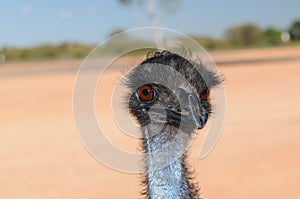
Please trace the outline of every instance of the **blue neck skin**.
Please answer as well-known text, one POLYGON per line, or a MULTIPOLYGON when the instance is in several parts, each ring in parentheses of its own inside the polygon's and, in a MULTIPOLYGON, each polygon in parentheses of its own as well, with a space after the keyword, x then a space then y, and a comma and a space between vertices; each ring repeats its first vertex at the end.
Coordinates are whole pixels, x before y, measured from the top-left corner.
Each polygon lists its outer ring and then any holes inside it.
MULTIPOLYGON (((184 133, 180 136, 172 137, 172 128, 164 128, 161 132, 154 134, 150 129, 152 128, 144 128, 143 133, 146 139, 144 139, 144 148, 146 161, 147 173, 147 188, 150 199, 192 199, 190 188, 186 175, 186 170, 184 164, 184 154, 187 143, 189 139, 189 134, 184 133)), ((173 133, 175 136, 178 132, 177 133, 173 133)))

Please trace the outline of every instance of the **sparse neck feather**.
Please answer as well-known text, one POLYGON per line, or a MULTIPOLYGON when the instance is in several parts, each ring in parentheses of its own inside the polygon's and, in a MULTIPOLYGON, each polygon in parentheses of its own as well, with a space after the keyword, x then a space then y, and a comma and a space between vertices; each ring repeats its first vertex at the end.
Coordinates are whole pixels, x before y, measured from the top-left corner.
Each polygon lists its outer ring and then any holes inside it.
POLYGON ((174 127, 166 125, 157 133, 157 130, 148 125, 149 126, 143 128, 143 137, 144 135, 143 144, 147 171, 145 184, 147 193, 150 199, 191 199, 198 198, 196 195, 197 190, 192 190, 195 186, 190 182, 187 176, 188 172, 185 163, 185 152, 191 133, 185 133, 174 127))

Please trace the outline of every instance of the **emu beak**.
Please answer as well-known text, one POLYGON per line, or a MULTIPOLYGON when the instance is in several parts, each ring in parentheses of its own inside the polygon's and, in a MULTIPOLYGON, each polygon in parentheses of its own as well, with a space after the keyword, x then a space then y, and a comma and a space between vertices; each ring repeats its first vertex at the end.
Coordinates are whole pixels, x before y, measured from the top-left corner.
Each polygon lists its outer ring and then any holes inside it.
MULTIPOLYGON (((188 101, 184 106, 186 107, 179 112, 173 110, 167 109, 165 109, 165 114, 166 112, 167 116, 180 124, 191 126, 194 128, 201 129, 204 127, 207 121, 208 117, 208 113, 206 113, 203 115, 201 115, 199 104, 194 96, 190 94, 187 100, 188 101)), ((157 112, 161 112, 163 110, 159 109, 154 110, 157 112)))
POLYGON ((208 119, 208 112, 203 115, 201 115, 199 104, 196 98, 191 94, 189 94, 186 100, 183 104, 184 107, 182 108, 180 112, 174 110, 161 108, 159 107, 152 107, 151 110, 157 113, 162 114, 166 114, 172 121, 184 126, 188 125, 194 128, 201 129, 204 127, 208 119))
POLYGON ((197 111, 197 108, 191 107, 190 106, 190 111, 184 111, 184 113, 171 110, 167 109, 165 110, 167 114, 167 116, 178 122, 179 124, 191 126, 198 129, 202 129, 206 123, 208 118, 208 114, 204 115, 206 116, 201 116, 199 111, 197 111))
POLYGON ((194 96, 190 94, 188 98, 188 106, 189 112, 188 117, 191 123, 198 129, 202 129, 206 123, 208 118, 208 114, 205 114, 203 117, 200 113, 199 102, 198 104, 194 96))

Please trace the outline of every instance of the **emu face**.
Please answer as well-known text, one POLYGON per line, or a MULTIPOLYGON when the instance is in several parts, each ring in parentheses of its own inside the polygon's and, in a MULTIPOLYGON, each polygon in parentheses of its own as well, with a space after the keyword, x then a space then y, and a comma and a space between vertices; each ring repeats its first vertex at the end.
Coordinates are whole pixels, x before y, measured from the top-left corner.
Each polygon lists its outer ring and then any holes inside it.
POLYGON ((128 85, 131 90, 129 104, 129 110, 137 119, 141 126, 145 126, 149 124, 166 124, 178 127, 188 128, 192 130, 196 128, 200 129, 204 127, 211 112, 210 96, 210 88, 218 84, 220 80, 215 73, 196 63, 190 61, 176 54, 165 51, 155 53, 153 57, 149 57, 138 66, 132 70, 128 76, 128 85))
POLYGON ((197 128, 203 128, 208 119, 210 108, 210 104, 208 100, 209 90, 203 90, 203 97, 200 101, 197 92, 188 92, 181 88, 174 92, 162 85, 154 83, 142 85, 137 88, 131 96, 129 106, 131 113, 138 119, 139 123, 143 126, 147 125, 151 122, 164 123, 178 127, 181 125, 186 127, 197 128))

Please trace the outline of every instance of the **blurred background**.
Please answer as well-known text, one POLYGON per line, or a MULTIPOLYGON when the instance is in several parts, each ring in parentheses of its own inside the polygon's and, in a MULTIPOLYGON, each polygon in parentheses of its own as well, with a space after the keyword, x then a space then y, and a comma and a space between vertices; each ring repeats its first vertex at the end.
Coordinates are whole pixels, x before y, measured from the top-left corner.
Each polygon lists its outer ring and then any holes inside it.
MULTIPOLYGON (((191 156, 189 161, 196 169, 196 179, 199 183, 202 197, 209 199, 224 198, 229 199, 252 198, 263 199, 287 197, 292 198, 299 198, 300 168, 300 112, 298 87, 300 82, 300 1, 294 0, 262 2, 257 0, 249 1, 228 0, 230 1, 154 0, 71 1, 67 0, 59 2, 30 0, 26 1, 15 0, 13 1, 1 1, 0 12, 0 176, 0 198, 6 199, 59 198, 139 198, 141 189, 139 175, 122 173, 104 166, 91 157, 82 145, 74 127, 72 111, 72 93, 77 70, 84 59, 95 46, 107 38, 127 29, 149 26, 159 26, 173 29, 189 35, 207 50, 226 78, 225 85, 227 100, 227 114, 223 133, 218 143, 209 156, 202 160, 198 158, 199 147, 205 137, 205 131, 201 132, 191 146, 191 156)), ((108 136, 113 143, 127 150, 135 151, 140 141, 119 133, 112 120, 107 119, 106 127, 112 131, 108 136)), ((120 48, 146 42, 129 36, 119 45, 110 44, 110 48, 101 47, 98 49, 110 55, 124 50, 120 48)), ((116 69, 123 65, 134 66, 145 57, 145 51, 130 53, 126 59, 119 60, 116 69)), ((102 91, 96 95, 109 99, 109 92, 102 91)), ((112 78, 120 76, 119 71, 110 71, 112 78)), ((110 106, 100 109, 104 114, 110 112, 110 106)), ((114 86, 112 82, 106 86, 108 90, 114 86)))

